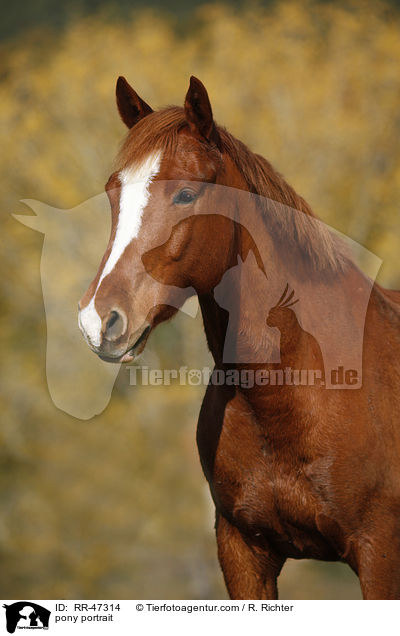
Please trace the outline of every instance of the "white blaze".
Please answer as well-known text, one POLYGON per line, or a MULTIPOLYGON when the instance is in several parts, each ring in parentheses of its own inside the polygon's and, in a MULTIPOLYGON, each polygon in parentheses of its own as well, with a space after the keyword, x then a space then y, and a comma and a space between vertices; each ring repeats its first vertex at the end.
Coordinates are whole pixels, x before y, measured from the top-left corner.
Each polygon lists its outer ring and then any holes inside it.
POLYGON ((121 183, 120 208, 116 232, 111 252, 102 272, 97 288, 98 289, 104 277, 110 273, 128 245, 138 235, 141 225, 143 211, 148 203, 149 195, 149 186, 153 178, 158 174, 160 166, 161 153, 159 152, 148 157, 140 167, 132 167, 121 171, 119 178, 121 183))
POLYGON ((161 160, 161 152, 156 152, 147 157, 145 161, 139 166, 133 166, 121 171, 119 177, 121 188, 119 212, 116 231, 111 251, 102 271, 94 294, 88 305, 79 313, 79 326, 89 344, 95 347, 99 347, 101 343, 101 319, 95 308, 95 300, 96 294, 104 278, 112 271, 127 247, 138 235, 140 230, 143 212, 149 200, 149 187, 153 179, 159 172, 161 160))

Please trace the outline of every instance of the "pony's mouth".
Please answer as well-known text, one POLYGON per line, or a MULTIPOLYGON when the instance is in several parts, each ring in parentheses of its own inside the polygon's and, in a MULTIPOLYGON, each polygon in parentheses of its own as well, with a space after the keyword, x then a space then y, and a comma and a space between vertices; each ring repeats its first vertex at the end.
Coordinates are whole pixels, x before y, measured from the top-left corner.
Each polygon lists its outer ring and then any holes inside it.
POLYGON ((101 353, 98 353, 99 356, 103 361, 117 363, 123 363, 132 362, 143 350, 145 346, 151 330, 151 325, 147 325, 134 343, 124 354, 116 356, 112 356, 101 353))

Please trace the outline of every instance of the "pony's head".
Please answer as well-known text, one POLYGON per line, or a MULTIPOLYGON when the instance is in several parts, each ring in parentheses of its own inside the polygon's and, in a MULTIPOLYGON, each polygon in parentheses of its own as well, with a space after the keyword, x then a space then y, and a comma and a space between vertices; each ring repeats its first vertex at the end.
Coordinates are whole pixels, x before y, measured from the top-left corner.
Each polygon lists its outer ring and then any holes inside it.
POLYGON ((121 76, 116 88, 117 104, 121 118, 130 130, 117 159, 117 167, 105 186, 111 207, 112 219, 110 240, 96 276, 79 303, 79 326, 90 347, 104 359, 111 361, 132 361, 143 349, 149 335, 156 325, 172 316, 192 293, 204 294, 213 289, 231 264, 234 224, 229 218, 211 212, 229 204, 228 196, 218 202, 217 197, 222 197, 221 190, 211 188, 213 184, 226 184, 229 173, 229 184, 245 190, 245 181, 228 156, 222 152, 220 132, 215 125, 207 92, 200 81, 192 76, 183 108, 171 107, 155 112, 137 94, 121 76))
POLYGON ((110 240, 96 276, 80 302, 79 323, 83 334, 91 348, 104 359, 112 361, 131 361, 143 350, 150 332, 161 322, 171 318, 191 294, 207 295, 218 285, 227 270, 237 264, 238 253, 244 261, 250 249, 254 251, 259 268, 264 271, 265 256, 273 264, 272 241, 281 261, 298 271, 304 266, 308 272, 333 276, 343 266, 336 245, 328 230, 318 223, 307 204, 262 157, 253 153, 224 129, 216 126, 207 92, 200 81, 192 76, 183 107, 170 107, 154 112, 121 77, 117 83, 117 105, 122 119, 130 130, 118 156, 115 170, 106 185, 112 216, 110 240))

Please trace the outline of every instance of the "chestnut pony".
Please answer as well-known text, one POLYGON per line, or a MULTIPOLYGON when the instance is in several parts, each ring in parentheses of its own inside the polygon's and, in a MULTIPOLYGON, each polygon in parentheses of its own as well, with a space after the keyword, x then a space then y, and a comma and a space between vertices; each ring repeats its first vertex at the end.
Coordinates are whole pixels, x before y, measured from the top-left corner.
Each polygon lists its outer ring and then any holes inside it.
MULTIPOLYGON (((346 561, 359 577, 364 599, 400 599, 400 424, 399 419, 400 295, 368 281, 330 232, 316 221, 308 205, 261 156, 255 154, 214 122, 206 88, 192 76, 183 108, 170 107, 154 112, 120 76, 117 85, 117 104, 122 120, 130 130, 117 159, 116 169, 106 185, 112 212, 111 236, 97 275, 80 302, 79 325, 89 346, 106 361, 128 362, 140 355, 153 328, 173 316, 191 294, 198 294, 208 344, 218 370, 244 369, 244 362, 227 361, 223 350, 228 328, 247 355, 272 338, 271 350, 282 342, 281 359, 294 368, 323 370, 322 356, 344 344, 343 352, 351 350, 355 339, 345 331, 352 320, 362 335, 362 381, 352 390, 329 390, 323 383, 307 386, 260 383, 249 385, 209 382, 200 412, 197 439, 202 466, 216 506, 216 530, 219 559, 231 598, 277 599, 277 578, 287 557, 346 561), (337 323, 319 319, 323 344, 306 324, 326 314, 332 317, 338 297, 346 305, 335 344, 330 339, 337 323), (217 303, 217 290, 229 276, 231 287, 227 303, 217 303), (235 268, 241 263, 245 284, 236 290, 235 268), (362 325, 354 318, 368 290, 362 325), (257 203, 258 196, 271 202, 265 210, 257 203), (228 309, 236 299, 235 320, 231 320, 228 309), (312 298, 312 311, 305 308, 307 295, 312 298), (242 195, 249 197, 246 207, 238 204, 242 195), (245 268, 255 261, 251 275, 245 268)), ((263 362, 258 359, 245 367, 259 370, 277 368, 277 359, 263 362)))

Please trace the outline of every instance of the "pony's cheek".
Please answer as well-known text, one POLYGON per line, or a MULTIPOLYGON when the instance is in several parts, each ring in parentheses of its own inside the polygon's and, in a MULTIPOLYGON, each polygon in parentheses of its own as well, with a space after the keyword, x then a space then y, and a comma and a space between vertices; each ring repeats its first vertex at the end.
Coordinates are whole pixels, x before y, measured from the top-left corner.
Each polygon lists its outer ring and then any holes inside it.
POLYGON ((168 239, 162 244, 149 250, 142 254, 141 259, 147 272, 152 274, 158 272, 162 276, 163 271, 175 269, 178 274, 185 256, 189 251, 192 233, 189 222, 183 221, 174 227, 168 239))

